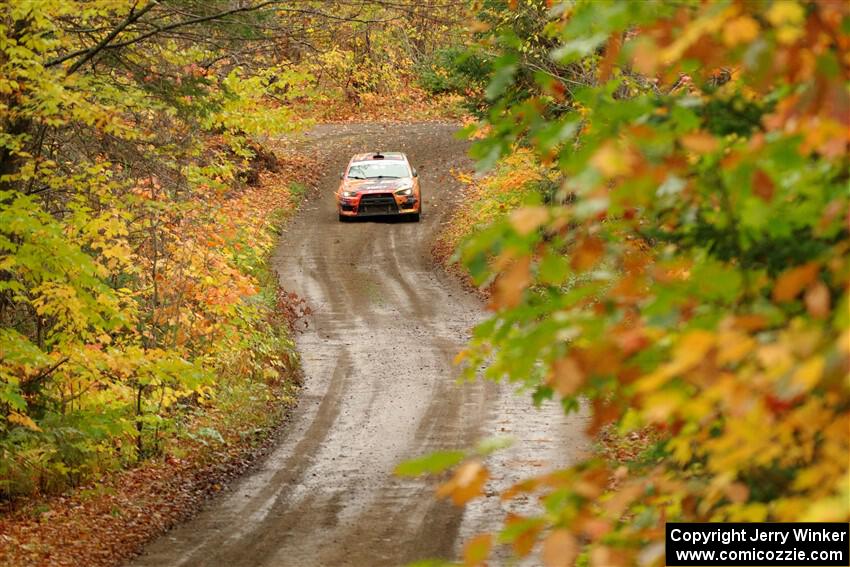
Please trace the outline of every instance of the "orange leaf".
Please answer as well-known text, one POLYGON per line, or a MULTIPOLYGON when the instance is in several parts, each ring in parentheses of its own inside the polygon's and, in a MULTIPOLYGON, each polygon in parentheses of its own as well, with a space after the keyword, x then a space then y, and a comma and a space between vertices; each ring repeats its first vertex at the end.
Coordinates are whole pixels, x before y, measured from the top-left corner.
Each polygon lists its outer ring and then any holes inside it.
POLYGON ((735 482, 725 487, 724 492, 731 502, 740 504, 747 501, 749 497, 749 488, 744 484, 739 482, 735 482))
POLYGON ((526 235, 531 233, 548 220, 549 216, 548 210, 544 207, 540 206, 534 207, 523 207, 513 212, 510 217, 510 222, 514 229, 521 235, 526 235))
POLYGON ((605 546, 596 546, 591 549, 590 556, 590 567, 624 567, 628 564, 622 552, 616 551, 609 547, 605 546))
POLYGON ((748 314, 746 315, 740 315, 735 317, 732 325, 734 328, 750 332, 761 330, 767 326, 767 320, 764 316, 752 314, 748 314))
POLYGON ((643 328, 637 327, 638 328, 619 329, 615 330, 615 342, 626 355, 630 355, 648 346, 650 342, 643 328))
POLYGON ((621 49, 622 43, 619 35, 615 34, 609 38, 605 48, 605 54, 599 65, 598 75, 600 82, 606 82, 611 76, 612 71, 621 49))
POLYGON ((533 527, 518 535, 512 544, 514 551, 518 557, 522 557, 527 556, 533 548, 540 530, 540 527, 533 527))
POLYGON ((514 262, 497 278, 495 285, 490 307, 494 309, 501 307, 506 307, 511 308, 517 306, 520 302, 523 291, 531 284, 530 267, 531 258, 526 256, 514 262))
POLYGON ((829 315, 830 309, 830 293, 828 288, 822 281, 818 280, 813 284, 809 286, 804 295, 804 299, 807 310, 812 317, 819 319, 824 319, 829 315))
POLYGON ((462 505, 481 494, 484 485, 489 477, 487 469, 478 461, 469 461, 460 466, 450 480, 438 487, 437 494, 440 497, 451 497, 455 505, 462 505))
POLYGON ((599 497, 607 488, 610 474, 606 466, 599 466, 585 471, 571 485, 573 491, 577 494, 589 500, 593 500, 599 497))
POLYGON ((598 400, 594 400, 593 407, 592 419, 586 430, 591 437, 596 435, 604 426, 620 417, 621 411, 616 405, 598 400))
POLYGON ((815 280, 819 271, 820 267, 817 262, 811 262, 788 270, 779 277, 773 291, 772 296, 775 302, 784 302, 792 300, 805 288, 815 280))
POLYGON ((578 551, 578 545, 573 535, 566 530, 560 529, 552 532, 544 541, 542 555, 543 564, 547 567, 573 567, 578 551))
POLYGON ((479 20, 474 20, 468 27, 469 31, 475 33, 479 33, 489 31, 491 28, 490 24, 479 20))
POLYGON ((610 522, 599 518, 587 518, 582 525, 582 530, 590 539, 595 540, 601 539, 611 531, 612 527, 610 522))
POLYGON ((681 139, 682 145, 688 150, 697 154, 706 154, 717 150, 719 146, 717 139, 711 135, 705 132, 694 132, 694 133, 683 135, 681 139))
POLYGON ((772 198, 774 194, 774 184, 770 177, 761 169, 756 169, 753 175, 752 182, 753 193, 766 202, 769 202, 772 198))
POLYGON ((612 141, 609 140, 602 144, 590 160, 591 164, 606 177, 614 177, 626 174, 632 170, 635 160, 631 153, 625 150, 612 141))
POLYGON ((543 485, 545 485, 545 477, 537 477, 533 478, 527 479, 513 485, 502 492, 500 497, 502 501, 507 501, 513 499, 519 494, 527 493, 535 491, 543 485))
POLYGON ((570 396, 576 392, 584 382, 585 376, 581 368, 574 358, 568 357, 553 362, 552 371, 549 382, 557 393, 563 397, 570 396))
POLYGON ((593 237, 589 237, 582 240, 572 254, 571 259, 571 265, 576 270, 586 270, 592 267, 598 262, 604 251, 603 243, 600 239, 593 237))
POLYGON ((660 64, 660 51, 655 43, 647 37, 642 37, 638 36, 634 41, 634 46, 632 50, 632 65, 637 72, 643 75, 650 76, 654 75, 660 64))
POLYGON ((603 505, 610 518, 619 519, 629 506, 640 496, 645 492, 646 487, 639 482, 632 482, 615 491, 611 498, 606 501, 603 505))

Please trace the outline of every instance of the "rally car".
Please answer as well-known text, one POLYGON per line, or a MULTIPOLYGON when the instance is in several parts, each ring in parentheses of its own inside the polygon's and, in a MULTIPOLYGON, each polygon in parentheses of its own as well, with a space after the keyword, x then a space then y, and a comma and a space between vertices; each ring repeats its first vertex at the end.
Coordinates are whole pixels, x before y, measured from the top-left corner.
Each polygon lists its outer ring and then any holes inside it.
POLYGON ((410 164, 405 154, 397 152, 355 154, 340 176, 341 181, 336 194, 338 213, 341 222, 357 217, 392 215, 402 215, 415 222, 419 220, 422 209, 420 186, 417 172, 410 164))

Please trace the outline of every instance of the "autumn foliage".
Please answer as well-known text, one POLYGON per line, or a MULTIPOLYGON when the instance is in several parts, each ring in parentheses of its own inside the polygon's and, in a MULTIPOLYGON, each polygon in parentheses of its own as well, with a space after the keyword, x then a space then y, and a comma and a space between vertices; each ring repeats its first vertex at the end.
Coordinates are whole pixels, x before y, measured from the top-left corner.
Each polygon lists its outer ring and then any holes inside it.
MULTIPOLYGON (((489 177, 469 177, 471 202, 457 216, 445 240, 476 283, 489 291, 492 312, 460 355, 467 377, 510 381, 531 389, 534 401, 590 413, 589 435, 609 447, 573 467, 525 480, 500 495, 505 500, 537 498, 539 514, 506 517, 503 531, 471 538, 463 553, 466 565, 483 565, 500 543, 522 556, 538 552, 544 565, 662 565, 664 522, 850 520, 850 299, 849 143, 850 139, 850 10, 840 1, 771 0, 718 2, 485 0, 470 3, 476 16, 463 39, 454 24, 468 9, 449 3, 345 2, 332 14, 323 2, 42 0, 3 3, 0 16, 0 499, 54 492, 151 457, 177 454, 181 439, 200 445, 225 442, 212 417, 251 402, 262 408, 297 365, 287 323, 304 309, 298 299, 279 290, 265 268, 282 210, 291 210, 319 167, 303 155, 275 156, 268 138, 327 120, 382 116, 439 118, 431 94, 454 103, 462 96, 481 121, 465 129, 476 140, 471 151, 489 177), (431 61, 437 44, 464 42, 468 52, 453 44, 431 61), (623 438, 640 440, 626 451, 616 450, 623 438)), ((487 455, 499 446, 486 442, 474 450, 443 453, 400 466, 400 474, 455 470, 437 492, 460 506, 481 495, 488 485, 487 455)))
MULTIPOLYGON (((521 556, 536 550, 546 565, 663 565, 665 521, 847 521, 850 517, 850 372, 848 161, 850 12, 844 2, 770 2, 670 2, 482 3, 475 29, 480 45, 499 54, 487 93, 490 102, 482 123, 488 136, 472 149, 485 168, 499 162, 496 183, 511 183, 510 160, 530 149, 545 175, 558 178, 558 191, 530 191, 523 208, 505 211, 463 244, 457 255, 479 284, 491 288, 494 314, 478 327, 463 358, 468 376, 514 381, 531 389, 536 403, 558 400, 568 412, 585 406, 592 416, 587 434, 598 439, 638 434, 643 448, 623 461, 604 451, 572 467, 522 482, 500 495, 505 501, 530 497, 540 500, 540 515, 507 518, 502 533, 469 541, 465 564, 484 564, 494 544, 508 544, 521 556)), ((485 470, 462 465, 441 491, 465 501, 481 491, 485 470)))
MULTIPOLYGON (((203 416, 241 397, 260 400, 275 396, 275 384, 292 380, 296 359, 285 321, 278 317, 276 287, 264 268, 281 212, 295 208, 297 184, 311 182, 312 161, 293 155, 282 162, 258 143, 259 137, 303 127, 283 101, 305 95, 307 74, 281 68, 273 58, 257 59, 247 68, 227 59, 237 32, 226 26, 210 26, 202 33, 221 48, 214 54, 184 37, 150 34, 146 18, 155 17, 159 25, 191 35, 201 31, 166 3, 48 2, 6 3, 0 10, 0 314, 0 498, 52 492, 167 451, 174 441, 188 438, 219 442, 223 436, 203 416)), ((249 13, 248 7, 234 13, 226 3, 207 3, 205 17, 249 13)))

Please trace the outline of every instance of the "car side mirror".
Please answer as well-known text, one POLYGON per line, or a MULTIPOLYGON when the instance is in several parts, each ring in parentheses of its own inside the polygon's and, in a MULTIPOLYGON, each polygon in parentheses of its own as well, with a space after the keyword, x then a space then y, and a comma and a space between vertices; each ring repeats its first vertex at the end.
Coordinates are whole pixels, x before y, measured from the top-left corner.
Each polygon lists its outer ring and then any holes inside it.
POLYGON ((412 176, 414 177, 418 177, 418 173, 416 169, 414 168, 412 171, 412 176))

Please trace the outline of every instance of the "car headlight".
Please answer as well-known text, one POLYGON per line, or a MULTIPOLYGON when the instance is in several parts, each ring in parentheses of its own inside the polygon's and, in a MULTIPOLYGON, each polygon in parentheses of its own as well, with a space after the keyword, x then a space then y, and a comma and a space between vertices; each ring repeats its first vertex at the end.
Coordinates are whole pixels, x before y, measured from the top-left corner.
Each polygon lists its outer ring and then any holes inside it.
POLYGON ((343 191, 342 194, 345 197, 355 197, 357 194, 357 192, 355 191, 343 191))
POLYGON ((413 194, 413 188, 411 187, 406 187, 408 188, 403 188, 395 191, 395 195, 404 196, 408 196, 413 194))

